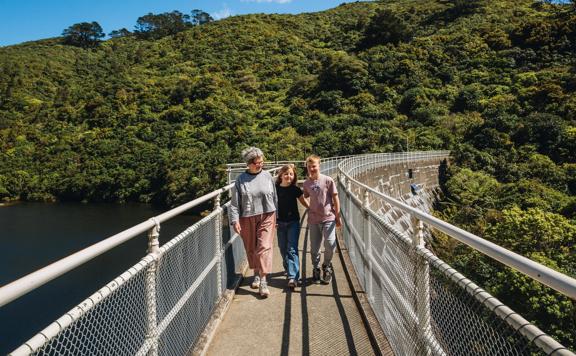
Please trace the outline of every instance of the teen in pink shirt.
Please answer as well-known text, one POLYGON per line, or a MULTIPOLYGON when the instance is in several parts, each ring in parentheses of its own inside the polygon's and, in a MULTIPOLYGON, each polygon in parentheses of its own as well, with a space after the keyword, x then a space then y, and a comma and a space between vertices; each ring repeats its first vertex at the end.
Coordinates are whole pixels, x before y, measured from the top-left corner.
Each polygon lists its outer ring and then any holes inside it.
POLYGON ((333 270, 331 262, 336 248, 336 227, 341 227, 340 210, 340 204, 335 183, 331 177, 324 175, 320 173, 320 157, 311 154, 306 160, 308 176, 303 186, 304 190, 304 196, 309 199, 308 224, 310 233, 311 249, 311 256, 313 268, 313 282, 317 284, 321 282, 320 273, 320 250, 322 241, 324 238, 324 260, 322 264, 323 275, 321 280, 325 283, 330 283, 333 275, 333 270))

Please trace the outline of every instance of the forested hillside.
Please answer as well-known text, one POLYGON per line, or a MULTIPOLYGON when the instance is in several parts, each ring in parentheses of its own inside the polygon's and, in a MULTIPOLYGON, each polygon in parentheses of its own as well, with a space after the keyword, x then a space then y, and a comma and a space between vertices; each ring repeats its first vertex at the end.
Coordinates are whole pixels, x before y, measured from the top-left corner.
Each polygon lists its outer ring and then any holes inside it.
MULTIPOLYGON (((126 34, 87 48, 70 46, 61 37, 0 48, 0 200, 33 200, 136 201, 175 205, 210 191, 224 183, 223 163, 237 161, 240 150, 249 144, 261 147, 270 159, 302 159, 311 152, 326 156, 406 150, 451 149, 455 158, 444 183, 445 200, 438 206, 437 214, 458 225, 567 274, 576 276, 576 3, 557 4, 529 0, 392 0, 346 4, 325 12, 296 15, 261 15, 237 16, 161 36, 147 38, 126 34)), ((499 266, 437 235, 433 249, 443 258, 569 346, 576 347, 576 304, 499 266)))

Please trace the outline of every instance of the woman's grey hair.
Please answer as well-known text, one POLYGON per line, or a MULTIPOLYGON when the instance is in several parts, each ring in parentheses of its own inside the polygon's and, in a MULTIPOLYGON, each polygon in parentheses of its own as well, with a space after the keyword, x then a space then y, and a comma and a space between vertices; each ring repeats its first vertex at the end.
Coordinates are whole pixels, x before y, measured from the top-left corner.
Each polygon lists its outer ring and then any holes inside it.
POLYGON ((251 147, 244 149, 241 153, 242 157, 246 164, 253 162, 253 160, 259 157, 264 157, 263 151, 256 147, 251 147))

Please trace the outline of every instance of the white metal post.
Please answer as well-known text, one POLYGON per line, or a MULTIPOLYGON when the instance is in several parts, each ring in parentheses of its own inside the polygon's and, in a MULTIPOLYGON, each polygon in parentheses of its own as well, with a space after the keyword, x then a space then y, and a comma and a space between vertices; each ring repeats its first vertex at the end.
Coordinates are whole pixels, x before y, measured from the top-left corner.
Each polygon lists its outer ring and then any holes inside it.
POLYGON ((214 206, 214 211, 218 211, 215 221, 215 256, 217 259, 217 290, 219 298, 222 294, 223 289, 222 286, 222 264, 223 266, 222 257, 222 209, 220 205, 221 201, 221 194, 219 194, 215 197, 214 206))
POLYGON ((147 325, 146 342, 150 344, 150 348, 148 352, 148 356, 158 356, 158 341, 159 337, 158 333, 157 312, 156 278, 156 273, 160 257, 159 241, 160 223, 154 218, 152 218, 155 224, 149 231, 148 238, 148 254, 153 256, 154 260, 150 265, 146 273, 146 299, 147 321, 147 325))
POLYGON ((347 207, 346 206, 347 222, 348 228, 349 230, 349 226, 352 222, 351 208, 352 200, 351 182, 350 179, 344 178, 345 185, 346 189, 347 201, 346 203, 347 207))
POLYGON ((372 250, 372 236, 370 219, 370 215, 368 212, 370 207, 369 196, 369 191, 365 189, 363 199, 363 210, 364 224, 365 228, 363 229, 364 233, 365 251, 367 257, 368 263, 368 272, 365 277, 366 279, 366 287, 368 295, 370 302, 374 301, 373 285, 372 284, 373 276, 372 271, 373 265, 372 250))
POLYGON ((351 259, 353 259, 355 255, 354 245, 352 242, 352 230, 351 226, 353 226, 353 216, 351 213, 352 199, 351 182, 349 178, 343 177, 343 183, 345 187, 346 193, 346 200, 345 204, 346 206, 344 218, 345 221, 344 237, 347 244, 348 253, 351 259))
POLYGON ((230 184, 231 184, 232 180, 231 179, 231 174, 232 168, 231 166, 227 166, 227 176, 228 178, 227 183, 230 184))
POLYGON ((416 291, 415 302, 416 314, 418 318, 419 330, 424 351, 426 355, 430 355, 432 349, 437 348, 432 343, 433 337, 430 322, 429 277, 429 265, 427 261, 416 254, 416 247, 424 247, 423 222, 414 215, 411 216, 413 230, 412 239, 415 261, 415 271, 414 280, 416 291))

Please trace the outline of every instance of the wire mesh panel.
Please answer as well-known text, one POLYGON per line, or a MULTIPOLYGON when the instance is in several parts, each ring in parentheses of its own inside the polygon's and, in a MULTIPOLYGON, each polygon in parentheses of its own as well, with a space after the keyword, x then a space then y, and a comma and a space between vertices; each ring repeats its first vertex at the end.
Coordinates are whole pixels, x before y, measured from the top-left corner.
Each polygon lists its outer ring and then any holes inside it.
POLYGON ((196 281, 216 255, 215 244, 211 243, 215 237, 214 216, 210 216, 210 218, 202 220, 179 235, 168 244, 162 247, 163 251, 159 262, 157 276, 158 312, 158 319, 163 320, 181 298, 196 281))
POLYGON ((375 230, 372 239, 374 256, 370 258, 373 263, 370 300, 375 313, 396 354, 425 354, 429 353, 449 355, 534 355, 543 353, 536 346, 494 313, 466 290, 449 278, 446 267, 440 269, 439 264, 445 264, 438 259, 430 260, 415 252, 407 238, 381 220, 375 219, 372 224, 375 230), (431 267, 425 277, 428 298, 423 297, 417 292, 423 285, 420 279, 423 265, 431 267), (429 323, 423 324, 422 311, 429 311, 429 323))
POLYGON ((14 354, 27 354, 31 352, 41 355, 142 355, 150 353, 161 355, 184 355, 191 349, 209 321, 223 289, 232 287, 234 278, 245 260, 245 254, 241 239, 237 235, 230 236, 226 206, 219 208, 165 244, 155 253, 147 255, 143 260, 54 323, 17 350, 14 354))
POLYGON ((229 203, 224 206, 221 225, 221 233, 223 253, 221 257, 222 269, 222 289, 232 289, 242 265, 246 259, 246 255, 242 240, 239 235, 234 233, 231 228, 229 223, 228 214, 229 203))
POLYGON ((189 228, 163 247, 157 275, 158 322, 161 326, 160 331, 159 355, 182 355, 192 347, 193 343, 202 332, 209 319, 213 308, 218 299, 217 257, 215 240, 218 220, 220 212, 216 211, 189 228))
POLYGON ((417 301, 415 277, 416 273, 416 265, 413 260, 413 253, 409 244, 399 239, 378 220, 374 220, 374 233, 373 240, 377 248, 373 249, 374 253, 372 257, 374 265, 372 278, 376 279, 371 283, 376 286, 373 299, 375 304, 381 307, 375 309, 376 315, 393 345, 397 345, 396 350, 399 354, 420 354, 424 349, 421 340, 417 339, 419 328, 416 307, 417 301))
POLYGON ((345 227, 344 232, 344 238, 348 248, 348 252, 358 276, 364 276, 364 264, 362 260, 364 247, 362 243, 362 211, 361 206, 357 200, 352 199, 352 196, 344 195, 343 200, 341 200, 342 206, 346 206, 349 210, 348 217, 344 222, 345 227))
POLYGON ((471 354, 480 355, 528 355, 545 354, 531 343, 527 342, 526 338, 510 327, 506 322, 499 318, 476 299, 460 287, 436 268, 432 268, 430 272, 430 283, 431 291, 430 296, 432 319, 432 326, 435 335, 446 354, 453 355, 471 354))
POLYGON ((174 316, 161 334, 159 345, 159 355, 185 355, 190 349, 203 331, 211 316, 214 306, 218 299, 216 272, 216 264, 208 272, 208 278, 203 279, 196 288, 190 295, 186 295, 174 316))
POLYGON ((128 355, 135 354, 144 346, 146 333, 146 311, 145 274, 153 259, 147 258, 126 272, 121 277, 110 283, 105 291, 110 293, 104 295, 102 291, 93 295, 59 320, 73 319, 77 315, 82 315, 66 327, 55 337, 51 339, 42 347, 35 352, 36 355, 128 355))

